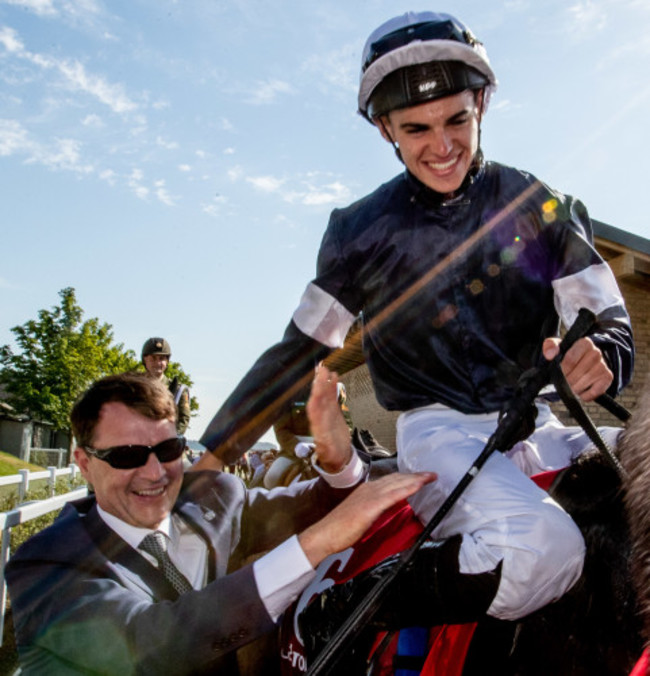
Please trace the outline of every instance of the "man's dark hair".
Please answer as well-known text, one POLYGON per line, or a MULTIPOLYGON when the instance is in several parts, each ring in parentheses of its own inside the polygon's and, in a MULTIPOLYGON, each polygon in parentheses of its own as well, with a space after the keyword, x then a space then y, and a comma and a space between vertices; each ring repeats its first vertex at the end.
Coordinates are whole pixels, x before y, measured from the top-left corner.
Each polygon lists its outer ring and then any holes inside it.
POLYGON ((176 418, 176 409, 172 396, 165 384, 149 377, 145 374, 129 372, 105 377, 97 381, 78 398, 70 414, 72 430, 78 446, 92 446, 94 432, 98 422, 101 409, 105 403, 116 402, 123 404, 144 416, 153 420, 162 420, 167 419, 173 422, 176 418))

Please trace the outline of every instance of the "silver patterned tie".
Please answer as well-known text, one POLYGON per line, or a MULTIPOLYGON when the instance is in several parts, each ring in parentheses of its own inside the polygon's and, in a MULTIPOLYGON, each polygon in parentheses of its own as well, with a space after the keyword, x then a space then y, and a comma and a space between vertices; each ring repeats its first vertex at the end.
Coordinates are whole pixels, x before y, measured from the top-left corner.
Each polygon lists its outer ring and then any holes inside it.
POLYGON ((167 552, 167 538, 161 531, 155 531, 146 536, 139 545, 139 548, 153 556, 157 561, 162 572, 167 579, 178 593, 182 594, 192 589, 191 585, 186 578, 178 569, 171 560, 167 552))

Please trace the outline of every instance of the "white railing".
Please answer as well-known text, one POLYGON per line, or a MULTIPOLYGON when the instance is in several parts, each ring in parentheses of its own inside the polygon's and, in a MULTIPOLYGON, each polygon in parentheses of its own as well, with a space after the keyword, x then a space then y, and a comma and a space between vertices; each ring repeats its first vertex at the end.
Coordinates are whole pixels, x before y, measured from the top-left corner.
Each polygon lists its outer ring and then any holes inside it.
MULTIPOLYGON (((2 645, 7 592, 4 574, 6 565, 10 556, 10 544, 11 528, 27 522, 33 519, 58 510, 69 501, 84 497, 89 493, 86 486, 43 500, 26 503, 6 512, 0 512, 0 528, 2 540, 0 552, 0 646, 2 645)), ((51 466, 46 472, 28 472, 29 477, 18 476, 0 477, 0 485, 19 484, 19 493, 23 485, 25 495, 30 480, 41 478, 47 478, 53 492, 57 476, 70 474, 73 479, 78 468, 74 470, 70 467, 58 470, 51 466)))
MULTIPOLYGON (((55 448, 32 447, 29 452, 29 456, 28 461, 34 462, 34 456, 37 454, 43 455, 49 458, 49 456, 56 456, 56 466, 61 468, 68 454, 68 450, 63 448, 55 448)), ((41 462, 37 462, 34 464, 41 464, 41 462)))
POLYGON ((72 463, 67 467, 59 469, 53 466, 48 467, 45 471, 32 471, 25 469, 19 470, 17 475, 4 476, 0 477, 0 486, 18 485, 18 502, 24 501, 26 495, 31 481, 46 479, 51 496, 54 496, 56 479, 63 476, 70 476, 70 481, 73 482, 79 470, 76 464, 72 463))

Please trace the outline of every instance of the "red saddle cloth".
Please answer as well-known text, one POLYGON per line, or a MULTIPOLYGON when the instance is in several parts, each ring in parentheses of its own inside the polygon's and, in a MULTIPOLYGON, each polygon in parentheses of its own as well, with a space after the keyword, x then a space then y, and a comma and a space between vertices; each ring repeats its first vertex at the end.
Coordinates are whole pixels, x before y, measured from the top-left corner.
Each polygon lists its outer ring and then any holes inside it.
MULTIPOLYGON (((388 557, 411 546, 422 531, 422 524, 407 503, 403 501, 380 517, 354 547, 326 559, 318 566, 316 578, 284 615, 281 631, 281 660, 283 676, 297 676, 307 671, 307 662, 297 625, 297 616, 313 597, 335 584, 341 584, 388 557)), ((457 625, 443 625, 429 628, 424 665, 420 672, 421 676, 461 676, 468 649, 476 627, 476 623, 457 625)), ((390 676, 395 674, 394 659, 398 651, 399 631, 389 638, 385 632, 379 632, 370 655, 376 660, 373 675, 390 676)), ((531 478, 546 491, 559 472, 546 472, 531 478)))
POLYGON ((630 673, 630 676, 645 676, 649 673, 650 667, 650 656, 649 651, 647 648, 642 654, 640 658, 630 673))

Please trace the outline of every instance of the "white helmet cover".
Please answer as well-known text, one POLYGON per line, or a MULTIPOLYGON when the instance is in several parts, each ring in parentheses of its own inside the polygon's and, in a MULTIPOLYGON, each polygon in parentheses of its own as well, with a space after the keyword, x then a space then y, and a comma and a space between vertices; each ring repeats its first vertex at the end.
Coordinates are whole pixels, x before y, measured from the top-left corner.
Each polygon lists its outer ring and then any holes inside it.
MULTIPOLYGON (((496 77, 490 65, 485 49, 466 26, 449 14, 432 12, 409 12, 384 23, 371 34, 365 44, 362 57, 362 67, 358 100, 359 112, 368 119, 369 101, 376 87, 390 74, 405 67, 434 62, 460 62, 478 71, 487 81, 485 88, 483 107, 485 112, 491 94, 497 87, 496 77), (375 57, 373 53, 376 45, 396 31, 425 24, 442 24, 446 22, 453 25, 454 33, 463 36, 459 39, 414 39, 375 57)), ((430 98, 440 98, 432 90, 430 98)))

